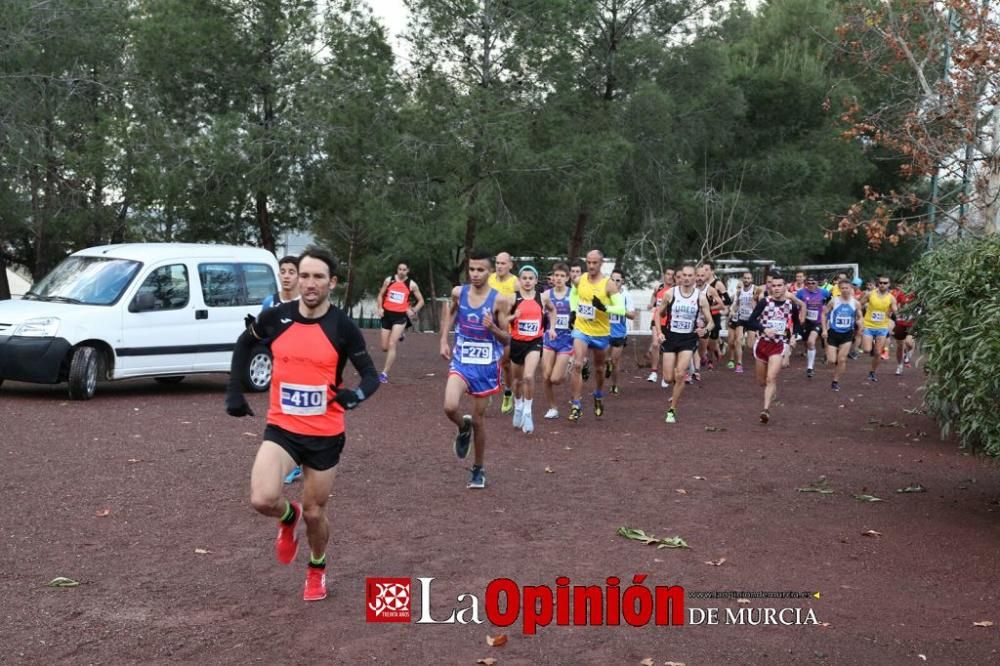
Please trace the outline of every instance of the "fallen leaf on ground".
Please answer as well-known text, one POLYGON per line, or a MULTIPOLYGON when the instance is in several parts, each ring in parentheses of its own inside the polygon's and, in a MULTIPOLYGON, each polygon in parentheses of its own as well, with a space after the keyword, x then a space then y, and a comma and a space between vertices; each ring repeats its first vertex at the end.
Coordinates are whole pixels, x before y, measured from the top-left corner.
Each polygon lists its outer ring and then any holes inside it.
POLYGON ((675 491, 676 493, 684 495, 688 494, 688 492, 684 489, 675 489, 675 491))
POLYGON ((993 621, 985 620, 983 621, 973 622, 973 626, 980 627, 990 627, 994 625, 993 621))
POLYGON ((726 558, 722 557, 724 558, 719 558, 718 560, 712 561, 707 561, 704 563, 713 566, 721 566, 726 560, 726 558))
POLYGON ((184 424, 190 424, 193 422, 189 421, 182 421, 179 423, 184 424))
POLYGON ((865 494, 859 494, 852 496, 857 500, 865 502, 881 502, 886 501, 873 495, 865 494))
POLYGON ((737 604, 742 605, 748 605, 752 602, 748 599, 744 598, 741 598, 737 599, 737 604))
POLYGON ((197 554, 209 554, 211 551, 207 549, 199 548, 195 548, 194 551, 197 554))
POLYGON ((143 461, 141 459, 131 458, 126 462, 133 463, 138 463, 143 461))
POLYGON ((245 436, 253 437, 257 437, 257 435, 256 433, 248 432, 243 432, 242 434, 245 436))
POLYGON ((688 544, 679 536, 661 539, 646 533, 644 530, 623 526, 618 528, 617 534, 628 539, 640 541, 647 545, 656 545, 658 549, 663 548, 689 548, 688 544))
POLYGON ((546 474, 553 474, 554 472, 550 466, 546 466, 544 470, 546 474))
POLYGON ((828 627, 832 625, 828 622, 822 622, 824 623, 820 623, 820 626, 824 627, 828 627))
POLYGON ((927 656, 924 654, 918 654, 917 657, 924 661, 927 661, 927 656))
POLYGON ((46 584, 50 587, 60 587, 64 588, 75 587, 79 586, 81 584, 79 582, 69 578, 63 577, 56 577, 46 584))
POLYGON ((694 476, 693 478, 696 480, 706 480, 706 477, 702 476, 694 476))
POLYGON ((654 666, 654 659, 648 657, 639 662, 640 666, 654 666))
POLYGON ((897 489, 896 492, 899 493, 921 493, 927 491, 925 487, 918 483, 912 484, 904 488, 897 489))
POLYGON ((797 492, 809 492, 823 494, 832 494, 836 491, 829 487, 828 480, 824 475, 815 481, 805 486, 797 488, 797 492))
POLYGON ((111 514, 110 509, 102 509, 104 510, 99 510, 95 512, 95 516, 98 517, 105 517, 111 514))
POLYGON ((434 377, 435 375, 435 373, 428 373, 424 376, 430 377, 434 377))
POLYGON ((685 662, 681 662, 667 661, 668 662, 664 662, 664 666, 686 666, 685 662))
POLYGON ((497 663, 497 659, 490 657, 482 658, 477 660, 476 664, 482 664, 486 666, 492 666, 497 663))
POLYGON ((882 533, 874 530, 868 530, 864 532, 861 535, 877 538, 882 536, 882 533))
POLYGON ((727 430, 725 427, 711 426, 705 426, 704 429, 707 432, 724 432, 727 430))
POLYGON ((503 634, 499 634, 501 635, 493 636, 487 635, 486 639, 489 646, 495 647, 499 647, 504 645, 507 643, 508 639, 507 635, 503 634))

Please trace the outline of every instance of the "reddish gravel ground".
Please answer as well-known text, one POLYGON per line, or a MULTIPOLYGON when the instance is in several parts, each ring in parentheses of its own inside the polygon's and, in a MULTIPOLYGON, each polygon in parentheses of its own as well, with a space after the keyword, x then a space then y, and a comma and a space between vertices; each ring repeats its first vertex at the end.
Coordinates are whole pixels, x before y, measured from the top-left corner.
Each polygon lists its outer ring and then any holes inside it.
MULTIPOLYGON (((933 422, 919 413, 921 372, 893 377, 891 364, 877 386, 866 383, 864 361, 852 362, 842 392, 831 394, 827 369, 807 381, 800 358, 783 374, 771 425, 756 422, 762 396, 752 377, 718 369, 685 395, 676 426, 662 423, 665 394, 636 368, 631 347, 622 395, 606 398, 606 416, 598 422, 588 412, 578 425, 540 420, 534 436, 516 434, 494 404, 489 421, 488 489, 466 491, 467 472, 449 451, 454 429, 440 413, 446 364, 438 358, 436 335, 408 336, 391 383, 348 418, 348 443, 331 503, 330 598, 318 604, 301 602, 302 562, 283 568, 273 560, 274 523, 255 514, 247 502, 249 469, 263 428, 263 418, 232 419, 222 411, 225 376, 192 377, 173 387, 140 380, 101 386, 92 402, 67 402, 64 388, 7 383, 0 389, 0 493, 5 517, 0 523, 0 662, 40 664, 199 663, 471 664, 491 656, 500 664, 638 664, 645 659, 699 664, 1000 664, 1000 503, 1000 472, 993 462, 962 454, 954 442, 938 440, 933 422), (522 585, 549 584, 563 574, 577 584, 599 584, 610 575, 629 582, 636 573, 649 574, 648 584, 678 584, 691 591, 821 591, 820 600, 753 599, 749 608, 810 608, 821 625, 780 626, 542 627, 535 636, 490 625, 366 624, 366 576, 434 577, 433 615, 446 617, 463 591, 484 599, 489 580, 508 576, 522 585), (687 540, 690 550, 659 550, 615 535, 623 524, 687 540), (796 492, 824 475, 833 494, 796 492), (70 590, 45 586, 56 575, 82 582, 70 590), (503 647, 488 647, 485 637, 503 633, 510 639, 503 647), (862 503, 854 494, 873 494, 887 501, 862 503), (896 493, 913 483, 926 487, 925 493, 896 493)), ((739 608, 734 600, 689 599, 686 607, 739 608)), ((265 397, 250 398, 263 414, 265 397)))

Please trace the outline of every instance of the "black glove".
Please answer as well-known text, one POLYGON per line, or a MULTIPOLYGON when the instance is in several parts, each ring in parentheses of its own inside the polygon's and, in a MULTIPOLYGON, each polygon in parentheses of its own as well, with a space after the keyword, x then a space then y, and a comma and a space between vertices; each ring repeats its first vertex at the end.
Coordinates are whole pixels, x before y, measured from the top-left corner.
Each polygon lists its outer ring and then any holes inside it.
POLYGON ((576 311, 572 311, 570 314, 569 323, 569 329, 573 329, 575 325, 576 317, 576 311))
POLYGON ((592 304, 595 309, 601 311, 606 311, 607 309, 605 303, 600 299, 595 297, 592 301, 592 304))
POLYGON ((245 328, 249 328, 253 324, 256 322, 256 317, 252 314, 247 314, 244 320, 245 324, 245 328))
POLYGON ((359 389, 340 388, 336 390, 335 401, 339 404, 346 410, 354 409, 364 398, 363 392, 359 389))
POLYGON ((250 406, 247 402, 243 393, 231 391, 226 393, 225 405, 227 414, 234 417, 254 416, 254 413, 250 406))

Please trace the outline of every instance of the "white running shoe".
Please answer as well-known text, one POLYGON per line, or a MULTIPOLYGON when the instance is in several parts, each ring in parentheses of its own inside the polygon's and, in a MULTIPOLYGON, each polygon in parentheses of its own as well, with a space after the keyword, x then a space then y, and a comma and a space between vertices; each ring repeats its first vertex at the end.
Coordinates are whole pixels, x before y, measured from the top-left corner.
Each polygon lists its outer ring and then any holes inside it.
POLYGON ((894 373, 898 376, 903 374, 903 367, 905 367, 901 364, 898 364, 894 373))
POLYGON ((529 434, 533 432, 534 428, 532 415, 529 413, 525 413, 523 417, 522 433, 529 434))
POLYGON ((656 382, 658 377, 657 372, 654 371, 649 374, 647 378, 647 381, 651 383, 655 383, 656 382))
POLYGON ((517 429, 521 428, 523 424, 524 414, 523 407, 515 407, 513 415, 513 419, 512 423, 514 428, 517 429))
POLYGON ((670 384, 665 380, 661 380, 660 384, 661 388, 665 388, 663 389, 669 388, 670 384))
POLYGON ((559 413, 556 408, 551 408, 545 413, 544 418, 547 419, 559 419, 559 413))

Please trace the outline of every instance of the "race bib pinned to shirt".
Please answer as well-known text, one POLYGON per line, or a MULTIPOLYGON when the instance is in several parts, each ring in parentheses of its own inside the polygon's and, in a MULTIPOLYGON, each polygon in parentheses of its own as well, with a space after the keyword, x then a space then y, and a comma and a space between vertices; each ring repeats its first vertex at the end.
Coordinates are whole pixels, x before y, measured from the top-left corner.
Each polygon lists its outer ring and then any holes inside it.
POLYGON ((540 333, 541 325, 541 320, 519 320, 517 326, 517 334, 524 336, 536 336, 540 333))
POLYGON ((885 319, 885 312, 879 311, 873 311, 871 314, 871 321, 875 323, 882 323, 885 319))
POLYGON ((589 320, 593 320, 595 317, 596 308, 592 304, 588 304, 580 303, 578 306, 578 316, 583 319, 589 320))
POLYGON ((470 365, 490 365, 493 361, 493 347, 492 343, 484 342, 464 341, 461 347, 460 359, 463 364, 470 365))
POLYGON ((557 314, 555 321, 555 329, 569 329, 570 316, 569 314, 557 314))
POLYGON ((769 319, 766 328, 772 329, 774 331, 779 334, 785 333, 787 326, 787 319, 782 318, 769 319))
POLYGON ((395 304, 403 304, 405 301, 404 297, 404 293, 400 291, 388 291, 388 302, 395 304))
POLYGON ((806 320, 815 322, 819 320, 820 310, 807 309, 806 314, 806 320))
POLYGON ((280 386, 280 404, 282 413, 290 415, 304 416, 323 415, 327 410, 327 386, 323 385, 318 386, 294 384, 282 382, 280 386))

